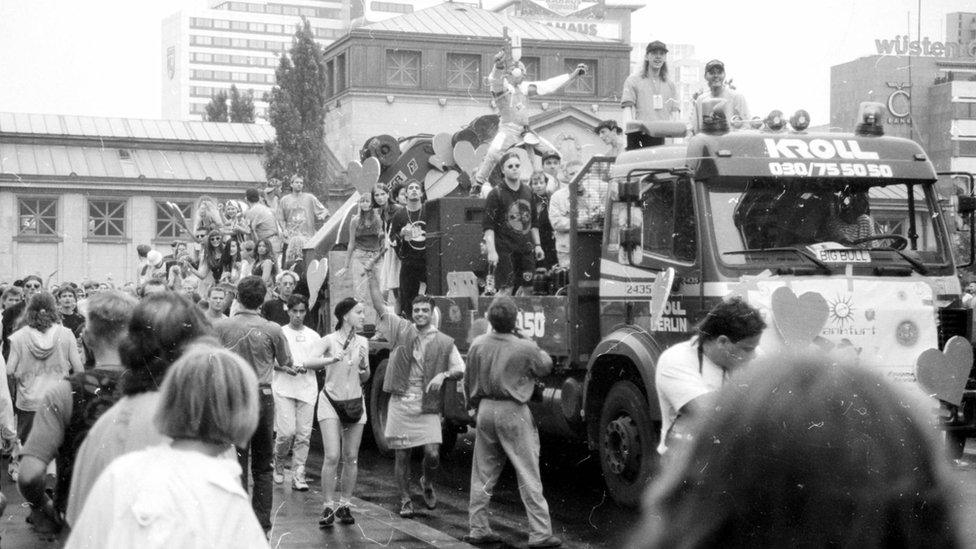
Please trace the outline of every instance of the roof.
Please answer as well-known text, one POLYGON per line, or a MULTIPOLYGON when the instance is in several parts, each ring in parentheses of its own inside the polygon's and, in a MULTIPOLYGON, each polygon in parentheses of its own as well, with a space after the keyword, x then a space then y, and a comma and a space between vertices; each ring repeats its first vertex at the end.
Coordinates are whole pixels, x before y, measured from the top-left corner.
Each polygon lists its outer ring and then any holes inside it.
POLYGON ((384 31, 414 34, 428 34, 501 39, 503 35, 503 28, 507 27, 510 33, 514 32, 524 40, 621 44, 618 40, 589 35, 554 27, 545 24, 490 11, 463 4, 444 3, 430 8, 367 25, 356 30, 363 31, 384 31))
POLYGON ((274 138, 274 129, 269 125, 170 120, 137 119, 45 114, 35 114, 0 112, 0 138, 7 134, 88 138, 176 141, 249 145, 259 145, 274 138))
POLYGON ((250 182, 264 182, 265 178, 262 154, 226 152, 166 150, 158 149, 120 149, 112 147, 98 147, 42 144, 0 143, 0 175, 11 174, 19 177, 69 177, 131 179, 179 180, 250 182))

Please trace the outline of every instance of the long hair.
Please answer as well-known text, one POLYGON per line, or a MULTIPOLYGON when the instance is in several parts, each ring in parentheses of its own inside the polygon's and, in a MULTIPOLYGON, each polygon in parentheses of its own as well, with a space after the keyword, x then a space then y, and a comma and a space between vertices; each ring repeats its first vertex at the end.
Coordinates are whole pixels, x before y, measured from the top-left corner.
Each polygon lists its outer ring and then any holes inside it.
POLYGON ((169 366, 178 359, 191 341, 210 334, 210 325, 199 308, 188 299, 173 292, 161 292, 146 297, 134 310, 129 325, 129 331, 119 348, 121 361, 128 371, 123 378, 122 390, 125 395, 132 395, 158 389, 169 366))
POLYGON ((207 235, 205 244, 203 246, 203 261, 208 265, 214 266, 220 263, 222 258, 225 246, 224 242, 221 240, 220 244, 215 249, 210 242, 212 237, 222 237, 221 233, 217 230, 210 230, 207 235))
POLYGON ((825 356, 776 357, 745 370, 721 390, 711 414, 698 421, 695 438, 679 447, 672 463, 648 492, 641 531, 633 536, 628 547, 826 547, 958 547, 958 536, 951 516, 952 492, 940 469, 940 459, 931 434, 933 427, 921 414, 928 411, 928 402, 893 387, 880 375, 862 366, 833 362, 825 356))
POLYGON ((42 291, 34 294, 30 299, 27 305, 24 313, 25 317, 24 324, 41 332, 45 332, 54 324, 60 322, 61 317, 58 311, 54 297, 50 293, 42 291))
POLYGON ((241 247, 240 243, 233 239, 232 239, 223 244, 223 248, 221 256, 221 263, 226 271, 230 271, 235 263, 240 263, 242 259, 241 256, 241 247), (231 243, 235 243, 237 247, 237 251, 234 255, 230 253, 231 243))
MULTIPOLYGON (((667 82, 669 73, 667 62, 664 62, 661 67, 659 71, 659 77, 662 82, 667 82)), ((650 65, 650 61, 645 59, 643 66, 642 77, 647 78, 651 77, 650 65)))

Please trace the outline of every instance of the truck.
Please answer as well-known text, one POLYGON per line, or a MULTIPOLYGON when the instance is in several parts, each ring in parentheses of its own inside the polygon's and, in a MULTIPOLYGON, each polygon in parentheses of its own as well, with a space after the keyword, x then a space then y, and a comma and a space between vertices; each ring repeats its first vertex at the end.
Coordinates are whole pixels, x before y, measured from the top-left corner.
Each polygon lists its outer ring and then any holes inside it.
MULTIPOLYGON (((661 414, 655 384, 655 364, 666 347, 690 337, 696 324, 718 301, 737 294, 761 311, 768 325, 761 339, 760 354, 810 346, 849 357, 897 382, 916 386, 916 360, 927 349, 942 349, 953 335, 971 340, 972 311, 962 305, 959 268, 953 252, 959 229, 950 225, 937 189, 940 178, 924 151, 913 141, 884 135, 878 112, 867 105, 853 133, 807 133, 805 124, 772 116, 758 127, 730 128, 727 123, 707 124, 701 133, 686 138, 684 126, 666 123, 628 125, 628 149, 615 158, 593 156, 569 185, 598 193, 605 207, 579 223, 577 192, 571 192, 570 243, 573 252, 570 268, 537 275, 527 295, 515 295, 522 334, 535 340, 555 360, 552 374, 541 380, 530 406, 544 440, 583 442, 597 455, 608 492, 617 503, 634 506, 658 469, 661 414)), ((426 208, 428 268, 427 293, 436 297, 435 322, 465 353, 472 320, 483 317, 492 298, 457 282, 478 265, 484 202, 461 191, 430 201, 426 208)), ((963 404, 941 403, 940 419, 956 452, 976 430, 976 381, 970 371, 963 404)), ((372 356, 374 378, 366 393, 374 437, 381 445, 387 399, 381 388, 390 348, 376 342, 372 356)), ((457 387, 444 387, 456 396, 445 408, 446 446, 471 422, 457 387)), ((968 221, 968 255, 971 265, 974 199, 971 174, 952 174, 965 179, 969 189, 957 200, 960 219, 968 221)))

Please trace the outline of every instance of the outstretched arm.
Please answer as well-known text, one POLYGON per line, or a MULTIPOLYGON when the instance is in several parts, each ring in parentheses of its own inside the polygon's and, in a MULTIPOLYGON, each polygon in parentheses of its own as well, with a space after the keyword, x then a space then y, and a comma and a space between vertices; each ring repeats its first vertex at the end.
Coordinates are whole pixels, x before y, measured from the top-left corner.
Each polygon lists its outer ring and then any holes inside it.
POLYGON ((373 264, 366 265, 366 267, 370 296, 373 304, 373 308, 380 314, 387 309, 387 305, 383 297, 375 272, 373 268, 373 264))
POLYGON ((541 81, 527 83, 527 95, 531 97, 538 95, 545 95, 554 93, 567 85, 574 80, 585 74, 587 69, 585 65, 579 64, 572 72, 541 81))

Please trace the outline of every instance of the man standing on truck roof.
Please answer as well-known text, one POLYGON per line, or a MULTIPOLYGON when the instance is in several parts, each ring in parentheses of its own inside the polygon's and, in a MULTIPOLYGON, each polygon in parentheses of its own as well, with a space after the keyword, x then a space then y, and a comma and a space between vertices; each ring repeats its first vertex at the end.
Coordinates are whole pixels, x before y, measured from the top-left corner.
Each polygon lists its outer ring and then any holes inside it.
POLYGON ((745 99, 743 95, 729 88, 725 83, 726 76, 724 63, 714 58, 705 65, 705 76, 709 86, 709 93, 702 93, 695 99, 691 122, 693 133, 700 133, 703 123, 703 116, 712 114, 703 112, 705 100, 715 98, 724 99, 726 103, 726 115, 731 123, 733 116, 745 121, 749 119, 749 114, 745 99))
POLYGON ((537 223, 535 196, 529 187, 520 181, 521 160, 515 152, 511 151, 502 156, 504 183, 492 189, 486 199, 483 227, 489 263, 495 265, 496 284, 499 289, 509 289, 513 292, 522 285, 531 285, 536 260, 541 261, 545 256, 537 223))
POLYGON ((400 493, 399 515, 407 519, 415 514, 410 493, 410 461, 412 450, 417 447, 424 448, 423 471, 420 481, 425 507, 433 510, 437 503, 432 477, 439 464, 439 453, 442 440, 441 420, 442 400, 441 386, 446 379, 460 379, 464 377, 465 365, 452 338, 440 332, 432 324, 433 300, 429 296, 419 295, 412 300, 412 323, 398 316, 385 302, 373 269, 374 263, 365 265, 373 307, 379 314, 379 329, 391 346, 391 352, 383 383, 384 392, 391 393, 384 434, 390 448, 395 451, 395 475, 400 493))
POLYGON ((487 316, 493 331, 476 338, 469 349, 465 384, 470 407, 477 411, 476 432, 469 495, 469 534, 462 539, 471 544, 497 543, 501 538, 491 530, 487 508, 491 495, 507 459, 511 461, 516 473, 520 495, 529 521, 529 548, 561 546, 561 540, 553 535, 547 501, 543 494, 539 463, 539 437, 532 413, 527 404, 535 389, 534 379, 547 375, 552 370, 552 359, 532 340, 523 338, 516 330, 517 308, 512 297, 500 296, 494 299, 488 309, 487 316))
POLYGON ((696 327, 697 334, 687 341, 674 345, 663 352, 657 362, 655 375, 656 391, 661 410, 662 428, 658 452, 664 454, 672 441, 681 440, 690 419, 704 412, 708 400, 702 398, 718 390, 735 369, 748 364, 756 355, 756 349, 766 325, 759 311, 735 296, 716 305, 696 327))

